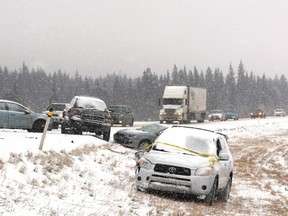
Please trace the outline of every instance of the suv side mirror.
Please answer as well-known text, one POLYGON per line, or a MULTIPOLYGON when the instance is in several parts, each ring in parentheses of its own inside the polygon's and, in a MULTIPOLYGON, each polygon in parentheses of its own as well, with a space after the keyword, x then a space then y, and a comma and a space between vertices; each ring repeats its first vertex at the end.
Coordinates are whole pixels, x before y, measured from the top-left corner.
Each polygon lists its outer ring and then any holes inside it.
POLYGON ((219 160, 225 160, 223 161, 229 160, 229 155, 230 154, 226 153, 221 152, 219 155, 219 160))

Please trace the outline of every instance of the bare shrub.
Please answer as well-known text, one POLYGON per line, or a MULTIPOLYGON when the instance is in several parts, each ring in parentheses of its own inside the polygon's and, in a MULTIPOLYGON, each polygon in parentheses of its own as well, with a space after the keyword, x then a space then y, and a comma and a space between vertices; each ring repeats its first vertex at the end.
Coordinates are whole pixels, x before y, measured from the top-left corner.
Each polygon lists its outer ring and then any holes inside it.
POLYGON ((33 153, 29 151, 28 150, 25 156, 29 162, 30 161, 33 159, 33 153))
POLYGON ((39 169, 38 171, 39 167, 37 166, 35 166, 33 170, 34 172, 38 173, 39 169))
POLYGON ((80 171, 79 175, 80 177, 84 177, 85 175, 88 171, 86 169, 82 171, 80 171))
POLYGON ((65 174, 61 177, 66 181, 68 181, 69 180, 69 176, 66 174, 65 174))
POLYGON ((0 170, 3 169, 4 165, 4 163, 0 158, 0 170))
POLYGON ((94 145, 85 145, 84 147, 78 148, 75 149, 70 152, 71 155, 79 157, 83 158, 82 157, 84 154, 87 155, 91 153, 92 152, 96 152, 98 151, 98 147, 94 145))
POLYGON ((49 154, 45 155, 42 155, 41 157, 37 157, 37 161, 40 158, 41 160, 40 164, 43 165, 43 174, 47 172, 51 173, 54 172, 60 172, 63 168, 65 166, 70 167, 74 164, 74 160, 73 159, 70 155, 65 153, 61 154, 53 151, 50 151, 49 154))
POLYGON ((22 161, 23 161, 22 156, 21 154, 11 153, 10 152, 10 156, 8 162, 12 164, 17 164, 22 161))
POLYGON ((27 170, 27 169, 26 165, 22 165, 19 170, 20 173, 25 174, 25 173, 27 170))
POLYGON ((30 183, 32 186, 39 186, 39 183, 37 179, 33 178, 30 183))

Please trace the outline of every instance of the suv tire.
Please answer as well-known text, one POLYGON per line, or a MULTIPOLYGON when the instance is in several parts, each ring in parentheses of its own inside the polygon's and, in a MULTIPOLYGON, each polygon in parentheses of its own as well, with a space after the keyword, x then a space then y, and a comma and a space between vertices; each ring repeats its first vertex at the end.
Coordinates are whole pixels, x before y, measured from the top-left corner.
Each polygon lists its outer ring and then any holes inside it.
POLYGON ((204 200, 208 206, 212 206, 214 202, 216 195, 218 182, 216 177, 215 179, 212 186, 210 193, 207 195, 206 196, 204 200))
POLYGON ((104 130, 103 135, 103 140, 107 141, 108 142, 110 138, 111 129, 110 128, 106 130, 104 130))
POLYGON ((220 197, 224 202, 227 202, 230 196, 230 194, 232 183, 232 178, 230 177, 224 190, 221 194, 220 197))

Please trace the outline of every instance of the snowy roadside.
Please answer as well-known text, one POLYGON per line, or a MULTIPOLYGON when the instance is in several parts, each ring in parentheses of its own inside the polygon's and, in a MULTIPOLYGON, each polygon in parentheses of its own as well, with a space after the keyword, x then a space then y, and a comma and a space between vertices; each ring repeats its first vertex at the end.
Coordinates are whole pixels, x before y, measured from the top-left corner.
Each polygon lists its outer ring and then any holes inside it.
POLYGON ((288 200, 288 176, 287 172, 288 162, 288 149, 287 140, 288 118, 269 118, 261 120, 254 120, 206 123, 199 126, 209 129, 220 131, 229 135, 231 149, 235 163, 235 170, 231 198, 227 203, 217 202, 210 208, 197 200, 135 191, 134 174, 134 150, 125 148, 117 144, 108 143, 94 136, 88 135, 79 136, 75 135, 62 135, 56 132, 48 134, 43 153, 38 151, 41 134, 25 133, 1 130, 0 135, 1 152, 0 157, 0 215, 283 215, 287 212, 288 200))

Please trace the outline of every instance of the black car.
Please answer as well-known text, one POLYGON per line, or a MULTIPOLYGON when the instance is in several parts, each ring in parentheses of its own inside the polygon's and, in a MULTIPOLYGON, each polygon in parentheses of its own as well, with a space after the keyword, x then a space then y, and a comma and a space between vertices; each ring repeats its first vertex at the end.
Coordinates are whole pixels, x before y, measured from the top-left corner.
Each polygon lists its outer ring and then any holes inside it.
POLYGON ((116 124, 121 124, 124 128, 124 126, 128 125, 132 127, 134 123, 134 115, 130 106, 124 105, 112 105, 108 107, 108 109, 112 118, 113 122, 111 123, 116 124))
POLYGON ((254 109, 250 114, 251 119, 256 118, 265 118, 266 116, 265 112, 261 109, 257 108, 258 109, 254 109))
POLYGON ((114 135, 114 140, 115 142, 123 145, 126 147, 135 148, 139 150, 143 149, 147 146, 154 142, 157 137, 166 129, 168 128, 168 126, 161 124, 152 124, 150 125, 144 126, 140 128, 136 129, 124 129, 117 131, 114 135))
POLYGON ((109 141, 112 121, 108 110, 104 101, 98 98, 93 97, 81 96, 75 96, 71 101, 69 105, 68 105, 63 113, 64 118, 61 129, 61 133, 67 133, 71 132, 75 134, 82 134, 82 130, 83 131, 94 133, 97 135, 103 135, 103 140, 109 141))

